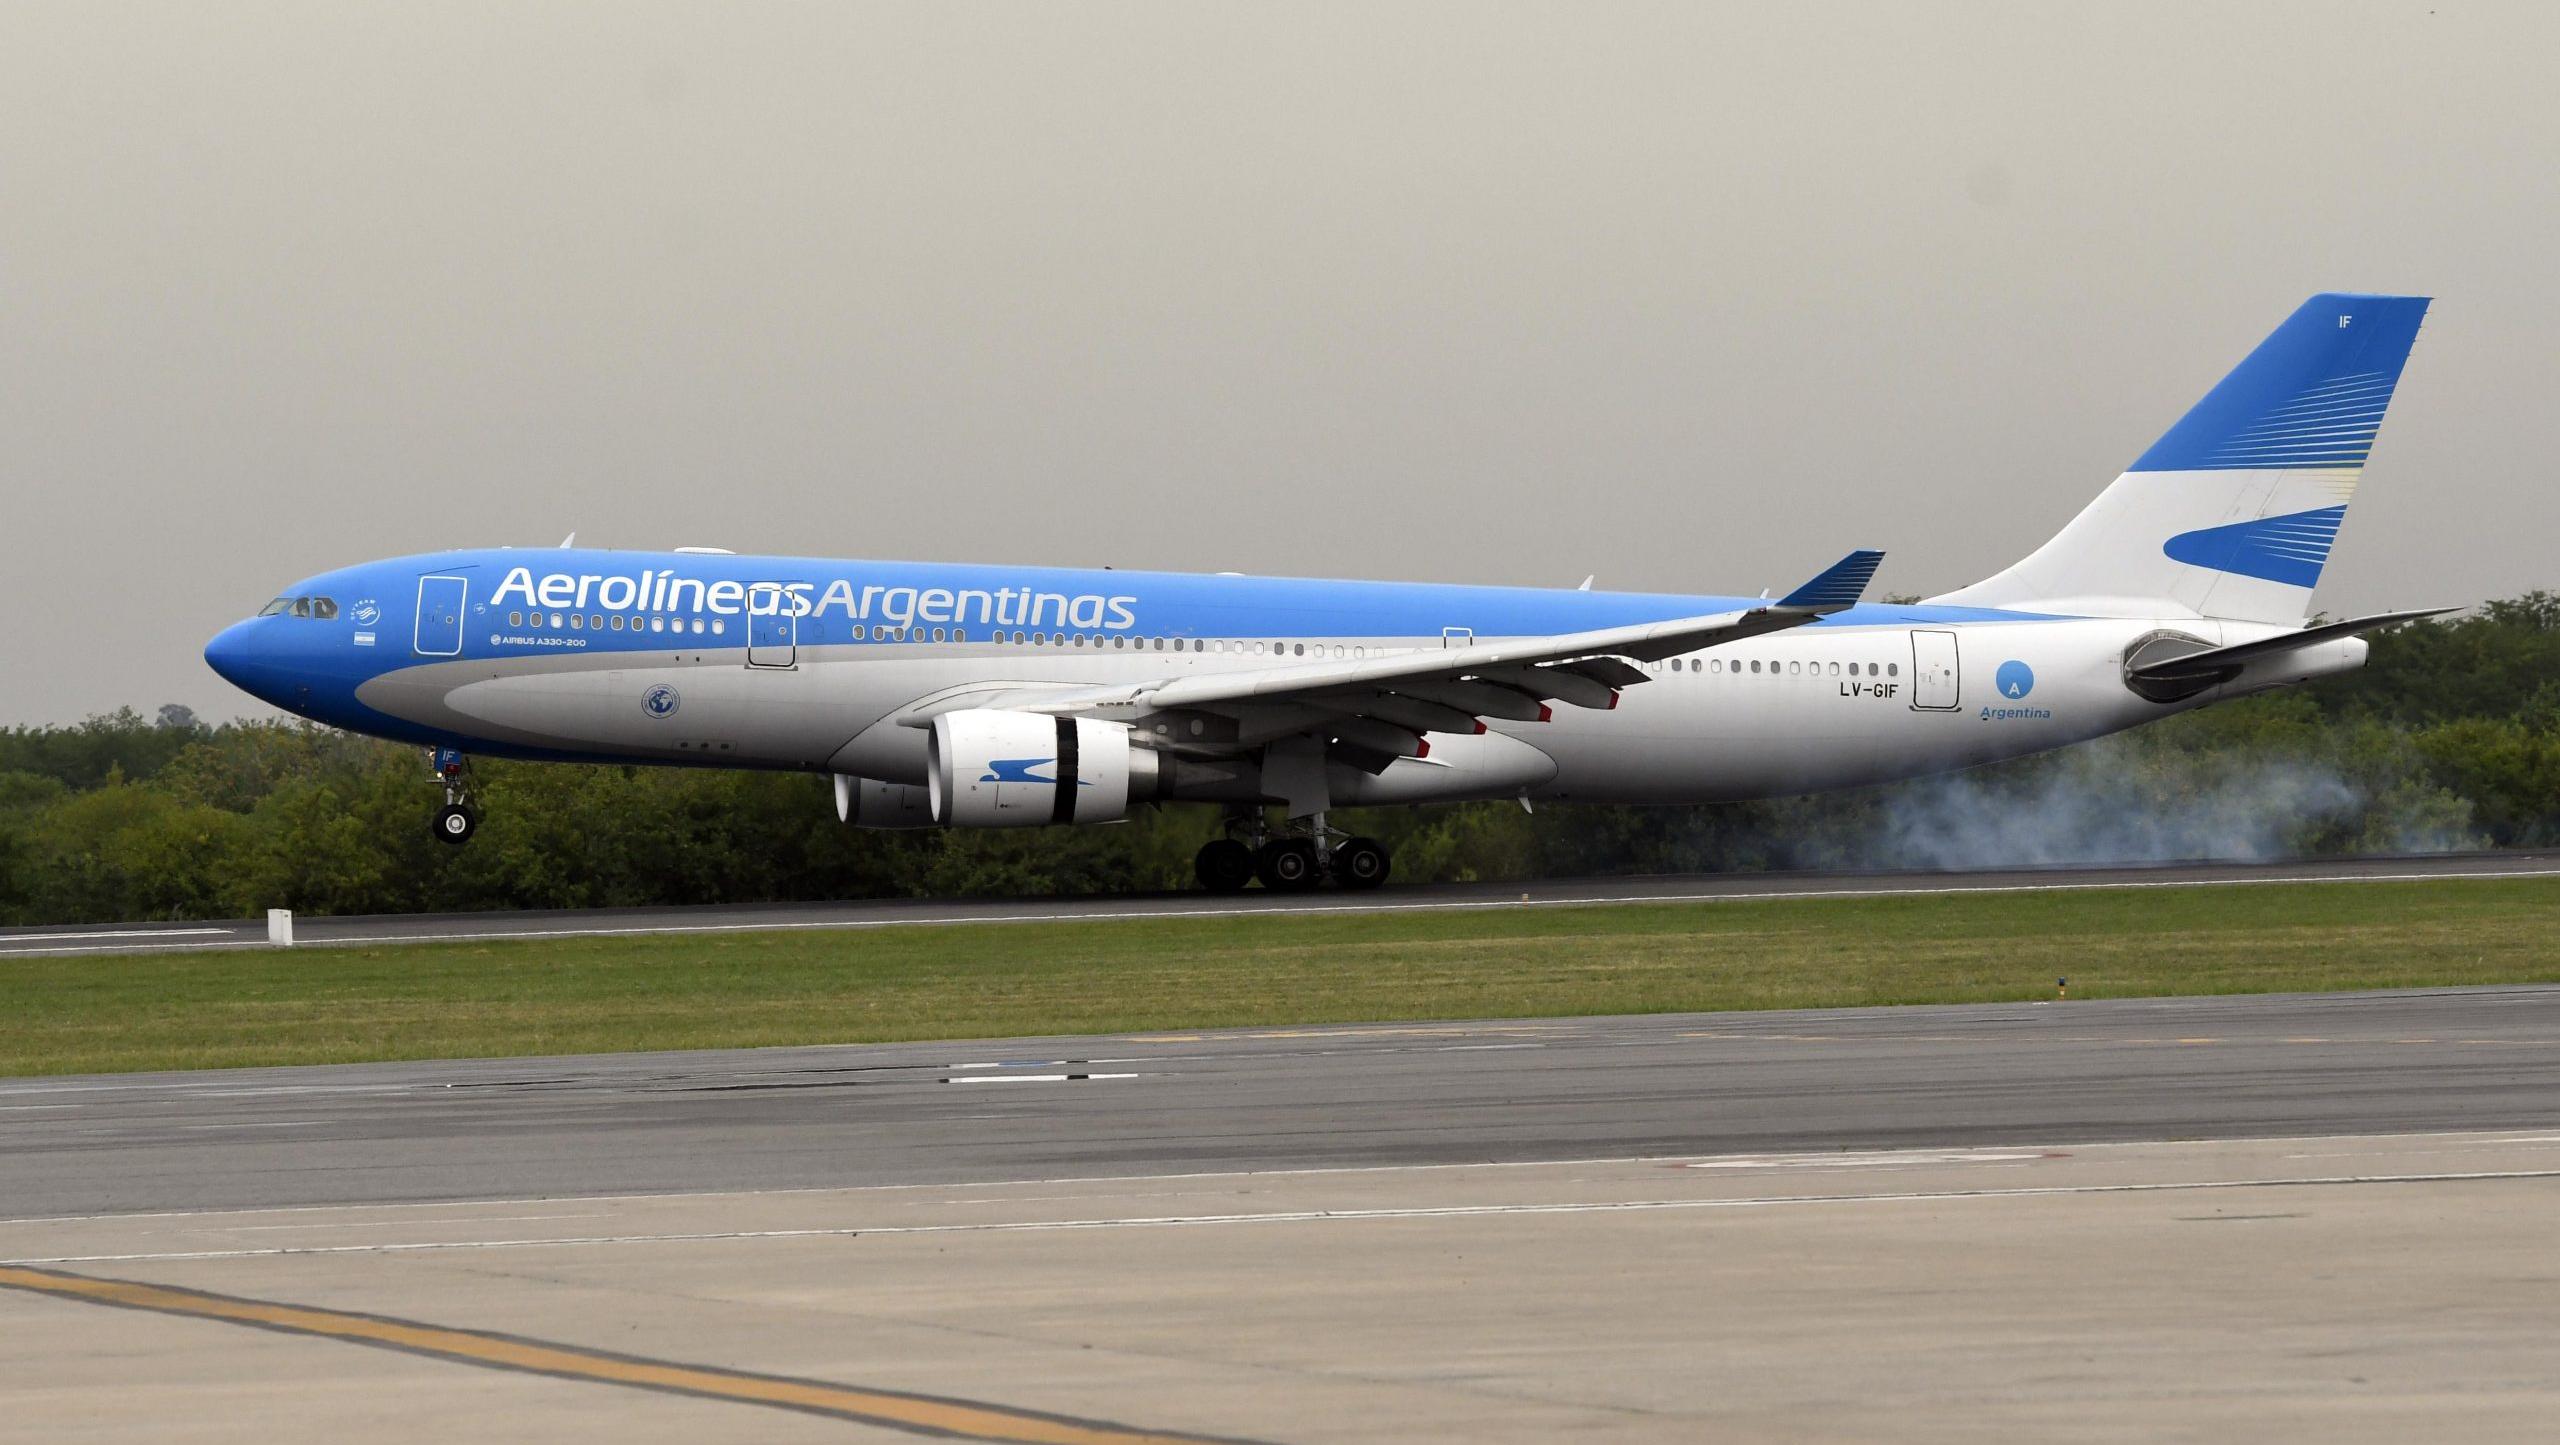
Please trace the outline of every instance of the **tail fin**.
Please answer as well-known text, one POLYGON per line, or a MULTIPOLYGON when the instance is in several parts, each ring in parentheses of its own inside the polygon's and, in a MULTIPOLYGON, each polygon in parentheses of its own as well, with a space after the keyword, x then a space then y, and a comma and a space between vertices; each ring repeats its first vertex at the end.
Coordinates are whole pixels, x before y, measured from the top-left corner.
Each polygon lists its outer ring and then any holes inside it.
POLYGON ((2286 624, 2302 621, 2429 302, 2429 298, 2325 293, 2310 298, 2059 534, 2009 570, 1933 601, 1953 604, 2127 616, 2175 614, 2286 624))

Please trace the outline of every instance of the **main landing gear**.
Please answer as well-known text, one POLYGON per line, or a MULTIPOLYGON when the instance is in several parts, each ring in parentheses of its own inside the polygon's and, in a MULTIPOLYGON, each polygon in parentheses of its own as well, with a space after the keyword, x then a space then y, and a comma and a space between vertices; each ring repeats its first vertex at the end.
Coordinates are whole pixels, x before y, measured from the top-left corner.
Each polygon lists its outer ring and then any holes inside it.
POLYGON ((471 776, 467 757, 457 749, 439 748, 430 751, 431 769, 445 791, 445 803, 435 814, 432 830, 438 839, 448 844, 458 846, 468 841, 476 830, 479 813, 470 803, 471 776))
POLYGON ((1274 834, 1258 812, 1229 816, 1229 835, 1204 845, 1195 858, 1195 872, 1202 886, 1213 893, 1236 893, 1258 878, 1269 892, 1305 891, 1328 879, 1344 889, 1365 890, 1381 886, 1390 874, 1390 858, 1385 848, 1373 839, 1348 836, 1326 826, 1322 812, 1288 826, 1288 831, 1274 834))

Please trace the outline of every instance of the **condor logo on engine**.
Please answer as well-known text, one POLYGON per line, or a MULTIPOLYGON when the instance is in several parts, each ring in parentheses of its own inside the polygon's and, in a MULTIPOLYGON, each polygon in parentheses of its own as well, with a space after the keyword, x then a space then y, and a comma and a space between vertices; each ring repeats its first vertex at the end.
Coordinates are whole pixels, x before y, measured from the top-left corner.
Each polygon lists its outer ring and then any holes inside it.
MULTIPOLYGON (((987 771, 979 782, 1016 782, 1055 783, 1057 778, 1034 773, 1032 769, 1052 767, 1058 760, 1054 757, 1040 758, 995 759, 986 764, 987 771)), ((1078 779, 1077 786, 1095 786, 1091 781, 1078 779)))

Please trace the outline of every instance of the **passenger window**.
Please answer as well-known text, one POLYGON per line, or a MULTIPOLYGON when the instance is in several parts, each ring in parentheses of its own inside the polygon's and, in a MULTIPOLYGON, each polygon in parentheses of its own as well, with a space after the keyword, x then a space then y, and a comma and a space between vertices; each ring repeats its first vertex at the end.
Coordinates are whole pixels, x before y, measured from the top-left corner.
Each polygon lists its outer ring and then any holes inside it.
POLYGON ((1761 671, 1761 662, 1757 659, 1753 659, 1750 664, 1751 671, 1756 674, 1761 671))
POLYGON ((568 619, 569 625, 573 630, 583 630, 584 617, 577 614, 571 614, 568 619))
POLYGON ((1898 676, 1898 664, 1887 664, 1887 676, 1898 676))
POLYGON ((691 620, 691 632, 698 635, 704 632, 704 620, 697 616, 691 620))
POLYGON ((508 617, 508 626, 513 627, 522 627, 522 616, 520 612, 509 612, 508 617))
POLYGON ((710 624, 712 633, 716 635, 725 633, 725 620, 716 618, 710 624))
POLYGON ((602 615, 590 615, 588 620, 590 628, 594 630, 605 630, 605 621, 602 615))

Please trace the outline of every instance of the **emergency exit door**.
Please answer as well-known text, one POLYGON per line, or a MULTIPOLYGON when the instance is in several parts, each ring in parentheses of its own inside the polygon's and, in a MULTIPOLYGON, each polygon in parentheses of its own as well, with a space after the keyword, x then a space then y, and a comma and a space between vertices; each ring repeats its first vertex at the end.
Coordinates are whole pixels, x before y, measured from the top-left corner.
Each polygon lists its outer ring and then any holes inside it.
POLYGON ((1913 630, 1910 634, 1914 661, 1912 708, 1924 710, 1952 710, 1959 705, 1960 667, 1957 635, 1951 631, 1931 630, 1913 630))
POLYGON ((461 652, 463 621, 468 585, 466 578, 455 576, 428 576, 420 578, 413 634, 413 649, 420 656, 455 656, 461 652))

